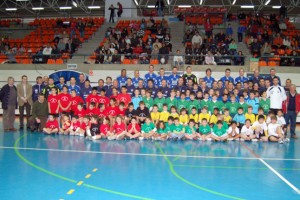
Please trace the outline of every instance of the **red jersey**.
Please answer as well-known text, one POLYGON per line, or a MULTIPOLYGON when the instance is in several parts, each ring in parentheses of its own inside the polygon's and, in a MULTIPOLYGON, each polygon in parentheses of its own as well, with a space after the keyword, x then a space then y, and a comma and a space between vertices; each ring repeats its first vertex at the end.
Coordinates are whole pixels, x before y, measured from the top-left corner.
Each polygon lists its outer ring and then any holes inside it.
MULTIPOLYGON (((135 129, 138 133, 139 131, 140 133, 141 129, 140 125, 136 123, 135 125, 135 129)), ((130 123, 127 129, 128 131, 132 129, 133 126, 134 125, 130 123)))
POLYGON ((55 95, 55 96, 51 94, 48 96, 48 103, 50 111, 49 114, 57 114, 56 109, 57 111, 58 105, 58 99, 59 99, 58 95, 55 95))
POLYGON ((99 117, 102 118, 109 116, 108 115, 107 110, 102 110, 104 111, 99 110, 99 117))
POLYGON ((48 120, 46 123, 46 128, 48 128, 52 130, 56 128, 58 129, 59 127, 58 121, 56 119, 52 121, 48 120))
POLYGON ((73 127, 74 132, 76 129, 81 127, 81 123, 78 121, 74 123, 72 121, 72 125, 70 126, 74 126, 73 127))
POLYGON ((110 98, 111 100, 113 98, 117 100, 118 95, 111 95, 110 98))
MULTIPOLYGON (((70 94, 66 94, 63 93, 59 94, 59 101, 62 107, 65 108, 70 104, 71 100, 71 96, 70 94)), ((71 109, 71 107, 70 107, 66 110, 65 109, 64 112, 69 112, 71 109)), ((60 108, 60 112, 63 112, 63 110, 60 108)))
POLYGON ((131 102, 131 98, 130 94, 120 94, 117 96, 117 100, 119 103, 122 102, 124 103, 126 108, 127 108, 129 103, 131 102))
POLYGON ((66 129, 70 128, 71 124, 70 120, 67 120, 67 121, 63 123, 62 128, 64 130, 68 130, 66 129))
POLYGON ((90 117, 94 115, 98 115, 98 117, 100 112, 98 108, 93 108, 92 110, 88 108, 86 111, 86 115, 89 115, 90 117))
POLYGON ((85 131, 86 131, 86 129, 88 126, 91 127, 91 123, 89 121, 86 125, 86 123, 81 123, 80 128, 85 131))
POLYGON ((99 104, 104 104, 106 108, 107 107, 109 106, 110 99, 109 98, 104 96, 103 98, 103 96, 99 96, 98 100, 99 104))
POLYGON ((105 135, 107 135, 108 131, 110 131, 110 126, 107 124, 102 124, 100 127, 100 132, 105 135))
POLYGON ((111 107, 109 107, 106 109, 108 114, 108 116, 115 117, 119 112, 119 108, 117 106, 113 107, 109 106, 111 107))
POLYGON ((98 101, 99 97, 98 95, 89 94, 86 99, 86 104, 87 102, 90 106, 90 102, 91 104, 92 102, 96 104, 97 104, 99 100, 98 101))
POLYGON ((125 116, 126 109, 120 110, 119 108, 117 115, 125 116))
POLYGON ((122 124, 115 123, 113 126, 113 131, 117 134, 119 134, 123 132, 124 131, 126 131, 126 127, 125 123, 120 123, 122 124))
POLYGON ((75 110, 74 115, 79 117, 80 118, 85 116, 86 115, 87 115, 85 110, 83 108, 80 112, 77 108, 76 111, 75 110))
POLYGON ((76 112, 77 111, 77 107, 79 103, 84 103, 83 99, 79 96, 74 96, 76 97, 71 97, 72 104, 71 105, 71 111, 76 112))

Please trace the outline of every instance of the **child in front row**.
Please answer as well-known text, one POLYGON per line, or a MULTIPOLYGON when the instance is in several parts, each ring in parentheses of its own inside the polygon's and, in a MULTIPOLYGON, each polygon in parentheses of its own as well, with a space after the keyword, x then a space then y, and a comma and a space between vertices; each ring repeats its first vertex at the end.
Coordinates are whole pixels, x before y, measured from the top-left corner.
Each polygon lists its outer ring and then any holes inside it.
POLYGON ((90 120, 90 126, 89 126, 86 128, 87 138, 91 140, 94 140, 101 139, 100 130, 99 119, 97 115, 93 115, 90 120))
POLYGON ((238 108, 238 112, 234 117, 233 119, 237 124, 238 127, 240 130, 245 123, 245 119, 246 120, 245 116, 243 112, 243 108, 241 107, 238 108))
POLYGON ((115 119, 116 122, 115 123, 112 128, 112 132, 108 134, 108 140, 120 140, 124 138, 126 134, 126 124, 122 121, 122 117, 123 116, 117 115, 115 119))
POLYGON ((185 134, 184 138, 188 140, 194 140, 199 139, 201 138, 200 134, 196 132, 195 122, 194 120, 190 120, 189 123, 189 125, 185 127, 185 134))
POLYGON ((238 122, 232 121, 231 125, 227 131, 228 135, 228 140, 230 141, 235 140, 239 140, 240 136, 240 131, 238 127, 237 128, 237 123, 238 122))
POLYGON ((65 114, 62 118, 62 126, 59 130, 59 134, 62 134, 67 135, 68 133, 68 131, 71 125, 70 118, 69 120, 69 115, 65 114))
POLYGON ((217 126, 214 126, 212 133, 212 137, 211 135, 212 139, 213 139, 217 141, 226 141, 228 137, 227 130, 223 127, 223 123, 220 119, 217 123, 217 126))
POLYGON ((142 140, 145 139, 149 139, 153 137, 156 131, 156 128, 153 122, 150 121, 152 120, 148 117, 146 117, 145 122, 142 126, 142 133, 140 138, 138 139, 142 140))
POLYGON ((174 124, 171 129, 171 135, 170 135, 172 139, 177 140, 181 140, 185 135, 185 130, 184 126, 180 124, 179 120, 180 119, 176 117, 175 119, 174 117, 174 124))
POLYGON ((267 125, 265 121, 265 117, 263 115, 259 115, 258 118, 258 120, 254 122, 253 126, 252 124, 252 129, 253 129, 257 139, 262 141, 266 142, 268 141, 267 132, 268 130, 267 125))
POLYGON ((206 118, 203 118, 201 122, 201 125, 199 126, 198 133, 200 133, 201 137, 201 140, 205 141, 206 140, 211 141, 211 128, 209 124, 208 123, 206 118))
POLYGON ((91 124, 90 121, 89 116, 84 116, 82 122, 80 126, 79 135, 79 136, 83 136, 81 137, 85 136, 86 132, 87 129, 90 128, 91 124))
POLYGON ((162 121, 160 121, 157 123, 156 130, 157 128, 156 132, 153 137, 156 139, 154 140, 159 140, 164 141, 168 139, 168 129, 166 127, 165 123, 162 121))
POLYGON ((251 122, 248 118, 245 122, 245 124, 242 128, 241 133, 241 141, 251 141, 256 142, 257 140, 251 125, 251 122))
POLYGON ((282 144, 286 141, 281 127, 280 124, 277 123, 277 118, 276 116, 272 116, 271 118, 271 122, 268 126, 268 133, 269 135, 268 140, 271 142, 277 142, 281 144, 282 144))
POLYGON ((68 134, 72 136, 73 135, 78 135, 80 134, 79 130, 80 132, 80 121, 78 120, 78 116, 73 116, 75 117, 72 117, 71 125, 67 132, 68 134))
POLYGON ((57 134, 59 130, 59 125, 57 119, 53 116, 55 115, 50 115, 49 114, 48 119, 46 123, 45 128, 43 128, 43 132, 46 134, 57 134))
POLYGON ((100 132, 101 138, 107 138, 107 137, 110 133, 111 129, 110 125, 110 121, 108 117, 104 117, 106 118, 103 118, 102 124, 100 126, 100 132))
POLYGON ((138 125, 137 121, 135 117, 132 117, 129 125, 127 129, 126 137, 128 137, 130 139, 138 139, 136 138, 140 137, 141 133, 141 128, 139 124, 138 125))

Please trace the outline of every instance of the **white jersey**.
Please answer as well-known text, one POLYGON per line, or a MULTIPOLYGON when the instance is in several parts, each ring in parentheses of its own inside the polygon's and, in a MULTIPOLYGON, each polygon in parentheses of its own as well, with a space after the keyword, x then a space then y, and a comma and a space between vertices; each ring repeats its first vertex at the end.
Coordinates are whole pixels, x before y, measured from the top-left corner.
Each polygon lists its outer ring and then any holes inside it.
POLYGON ((234 134, 233 131, 232 127, 229 127, 227 131, 227 133, 233 136, 235 136, 235 135, 240 133, 239 129, 236 127, 235 130, 234 134))
POLYGON ((247 135, 253 135, 254 131, 253 132, 252 126, 249 126, 249 128, 245 125, 244 125, 241 130, 241 133, 247 135))
POLYGON ((286 125, 286 122, 284 117, 283 116, 279 117, 277 115, 277 123, 281 126, 286 125))
POLYGON ((282 109, 282 102, 286 100, 287 98, 284 88, 278 85, 276 86, 272 86, 268 88, 267 93, 267 97, 270 98, 270 108, 273 109, 282 109))
POLYGON ((280 128, 280 125, 276 123, 277 124, 272 124, 271 122, 268 126, 268 132, 269 136, 274 136, 278 137, 277 131, 276 131, 279 126, 280 128))
POLYGON ((267 131, 268 130, 267 125, 264 121, 261 125, 258 121, 255 121, 252 126, 253 129, 256 129, 256 127, 260 127, 262 130, 267 131))

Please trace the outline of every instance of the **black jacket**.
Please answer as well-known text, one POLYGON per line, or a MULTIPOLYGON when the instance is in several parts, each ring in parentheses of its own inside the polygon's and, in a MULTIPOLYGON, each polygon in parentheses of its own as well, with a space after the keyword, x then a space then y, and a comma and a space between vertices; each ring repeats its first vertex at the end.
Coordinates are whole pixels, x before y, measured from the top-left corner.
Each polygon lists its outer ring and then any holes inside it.
MULTIPOLYGON (((8 108, 10 91, 10 86, 7 84, 3 86, 0 92, 0 100, 2 103, 2 107, 3 109, 7 109, 8 108)), ((17 109, 17 97, 15 100, 16 107, 17 109)), ((13 86, 16 91, 17 93, 17 90, 16 86, 13 86)))

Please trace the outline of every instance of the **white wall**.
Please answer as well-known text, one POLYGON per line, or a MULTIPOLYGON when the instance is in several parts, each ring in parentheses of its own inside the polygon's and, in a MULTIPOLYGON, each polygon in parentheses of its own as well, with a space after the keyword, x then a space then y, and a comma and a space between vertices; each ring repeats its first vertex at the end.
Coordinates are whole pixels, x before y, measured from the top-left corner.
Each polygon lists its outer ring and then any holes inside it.
MULTIPOLYGON (((108 1, 105 1, 105 17, 108 22, 110 15, 110 10, 108 10, 111 5, 112 3, 116 9, 117 7, 118 9, 117 2, 120 2, 123 6, 123 13, 121 17, 132 18, 137 17, 137 11, 135 3, 131 0, 112 0, 108 1), (130 9, 131 8, 133 9, 130 9)), ((114 20, 117 21, 117 9, 116 12, 116 18, 115 16, 114 20)))

